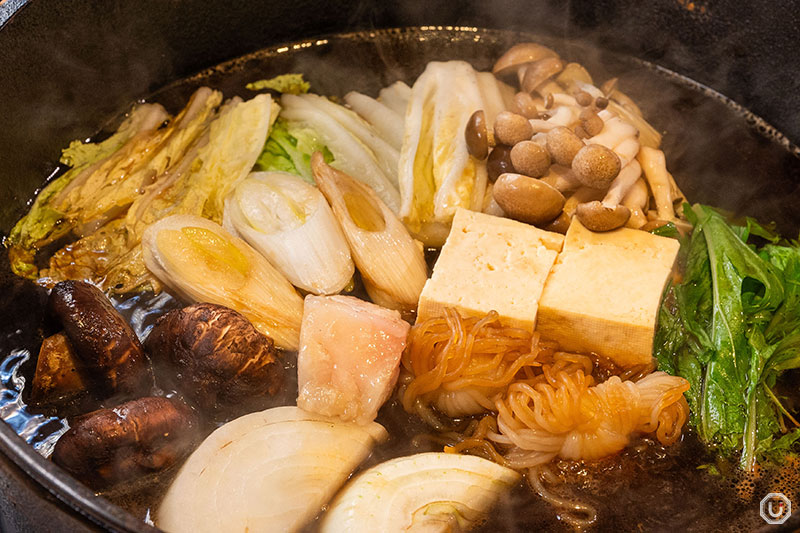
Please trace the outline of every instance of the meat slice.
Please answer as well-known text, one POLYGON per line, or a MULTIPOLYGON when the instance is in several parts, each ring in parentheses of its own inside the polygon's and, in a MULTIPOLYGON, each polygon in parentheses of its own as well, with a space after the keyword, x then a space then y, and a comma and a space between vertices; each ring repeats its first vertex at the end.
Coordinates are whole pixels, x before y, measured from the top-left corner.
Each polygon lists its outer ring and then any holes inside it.
POLYGON ((381 405, 388 399, 398 378, 400 361, 410 327, 397 312, 348 296, 318 296, 308 295, 305 300, 298 358, 298 377, 299 393, 297 405, 306 410, 365 425, 374 420, 381 405))

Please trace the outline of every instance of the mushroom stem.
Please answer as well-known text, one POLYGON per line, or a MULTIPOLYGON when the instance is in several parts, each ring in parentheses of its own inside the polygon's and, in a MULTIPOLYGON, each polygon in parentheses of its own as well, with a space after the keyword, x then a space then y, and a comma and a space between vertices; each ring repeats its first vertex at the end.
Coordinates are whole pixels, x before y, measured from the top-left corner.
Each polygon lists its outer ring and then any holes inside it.
POLYGON ((579 187, 566 201, 563 210, 571 218, 575 213, 577 205, 602 199, 603 197, 603 192, 597 189, 586 187, 579 187))
POLYGON ((544 181, 556 189, 563 194, 571 192, 576 190, 582 186, 580 182, 570 168, 555 164, 551 164, 548 174, 540 179, 544 181))
POLYGON ((625 195, 622 200, 622 205, 629 208, 631 212, 631 217, 625 225, 635 229, 641 229, 648 221, 644 211, 649 200, 649 193, 645 179, 639 178, 633 185, 625 195))
POLYGON ((578 104, 574 97, 566 94, 553 93, 553 104, 557 106, 577 106, 578 104))
POLYGON ((542 119, 530 119, 529 122, 531 126, 534 133, 544 133, 548 132, 558 126, 558 125, 542 119))
POLYGON ((668 172, 668 176, 670 181, 673 201, 673 206, 678 202, 683 203, 687 201, 685 196, 682 191, 679 187, 672 174, 668 172))
POLYGON ((624 197, 641 176, 641 165, 634 159, 629 162, 619 173, 610 186, 602 202, 606 206, 612 208, 621 203, 624 197))
POLYGON ((586 92, 594 98, 601 97, 605 96, 605 94, 593 84, 587 83, 577 82, 574 86, 579 89, 586 92))
POLYGON ((554 99, 556 95, 564 93, 563 88, 557 83, 555 81, 549 80, 540 85, 535 91, 544 98, 549 94, 553 94, 554 99))
POLYGON ((617 154, 621 161, 623 166, 634 160, 640 148, 640 144, 636 137, 630 137, 617 144, 612 150, 617 154))
POLYGON ((666 166, 664 153, 660 150, 644 146, 642 146, 637 157, 652 192, 656 205, 658 219, 671 221, 675 219, 671 184, 666 166))
POLYGON ((576 106, 559 106, 554 108, 550 118, 549 117, 548 122, 554 125, 564 126, 568 126, 577 120, 578 116, 580 113, 580 108, 576 106))
MULTIPOLYGON (((613 149, 629 138, 635 138, 637 134, 636 128, 623 120, 616 116, 604 120, 605 124, 601 132, 588 140, 589 144, 600 144, 610 149, 613 149)), ((603 111, 597 115, 603 119, 603 111)))

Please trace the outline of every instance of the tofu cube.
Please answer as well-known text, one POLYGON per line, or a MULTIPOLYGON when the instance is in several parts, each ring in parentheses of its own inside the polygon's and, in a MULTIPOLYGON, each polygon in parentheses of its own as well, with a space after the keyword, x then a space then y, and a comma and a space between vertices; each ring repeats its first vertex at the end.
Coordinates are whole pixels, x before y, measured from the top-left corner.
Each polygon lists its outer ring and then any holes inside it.
POLYGON ((426 283, 420 296, 417 319, 420 321, 431 317, 442 316, 446 307, 456 308, 463 316, 483 316, 494 310, 498 312, 504 325, 533 331, 536 323, 539 300, 547 277, 564 240, 562 235, 541 230, 526 224, 460 208, 455 215, 450 232, 435 265, 432 276, 426 283))
POLYGON ((537 328, 544 338, 557 341, 563 350, 585 353, 595 352, 605 356, 624 367, 647 363, 651 360, 655 327, 662 294, 678 253, 679 243, 675 240, 628 228, 600 233, 589 231, 574 217, 567 233, 563 248, 545 285, 539 305, 539 316, 537 328))

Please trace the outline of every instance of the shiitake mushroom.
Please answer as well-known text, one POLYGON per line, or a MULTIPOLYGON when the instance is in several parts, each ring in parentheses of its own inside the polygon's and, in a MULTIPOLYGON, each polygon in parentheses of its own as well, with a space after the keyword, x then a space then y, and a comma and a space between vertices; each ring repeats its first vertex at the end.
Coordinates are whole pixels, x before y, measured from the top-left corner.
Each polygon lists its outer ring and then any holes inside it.
POLYGON ((49 306, 62 324, 66 335, 75 352, 77 368, 87 380, 93 394, 100 399, 117 395, 131 397, 146 393, 151 388, 153 380, 149 363, 136 334, 103 293, 96 287, 86 282, 70 280, 57 283, 50 293, 49 306))
POLYGON ((165 371, 158 374, 164 386, 178 390, 205 412, 213 413, 219 410, 245 412, 267 407, 271 397, 279 391, 283 382, 284 371, 272 339, 262 334, 241 314, 224 306, 208 303, 199 303, 168 313, 160 318, 145 341, 145 347, 157 367, 165 367, 165 371))
POLYGON ((31 401, 36 404, 43 404, 58 405, 65 404, 77 397, 87 394, 88 389, 83 378, 76 367, 76 358, 75 351, 64 332, 60 332, 44 339, 39 352, 31 390, 31 401))
POLYGON ((52 461, 95 490, 107 488, 121 482, 158 472, 174 464, 190 451, 199 436, 199 425, 196 415, 187 405, 177 400, 161 397, 143 397, 115 407, 97 410, 73 420, 70 429, 57 441, 52 456, 52 461))

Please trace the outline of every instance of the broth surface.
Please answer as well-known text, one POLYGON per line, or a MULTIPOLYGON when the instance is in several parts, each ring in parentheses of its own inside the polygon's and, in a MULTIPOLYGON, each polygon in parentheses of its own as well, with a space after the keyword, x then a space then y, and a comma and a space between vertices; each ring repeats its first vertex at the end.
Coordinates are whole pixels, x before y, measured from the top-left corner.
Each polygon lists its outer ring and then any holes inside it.
MULTIPOLYGON (((231 61, 165 87, 146 100, 162 103, 171 113, 181 108, 195 88, 206 85, 230 96, 252 97, 255 93, 244 88, 248 82, 290 72, 304 73, 315 93, 340 98, 352 89, 371 95, 398 79, 411 84, 430 60, 464 59, 486 71, 506 48, 517 41, 534 40, 555 48, 567 59, 582 62, 597 81, 618 75, 620 87, 642 108, 645 117, 665 136, 662 146, 672 173, 689 199, 777 223, 783 233, 792 237, 800 226, 800 161, 796 147, 761 121, 718 94, 677 75, 641 61, 609 54, 586 43, 559 42, 519 33, 461 28, 427 28, 352 33, 274 47, 231 61)), ((736 530, 749 531, 764 525, 757 511, 760 498, 780 486, 791 499, 800 503, 800 470, 798 466, 762 475, 758 480, 710 474, 707 467, 716 460, 689 430, 680 442, 666 449, 649 439, 639 439, 621 454, 595 463, 555 462, 555 470, 566 483, 553 490, 598 508, 597 530, 695 531, 736 530)), ((3 317, 11 317, 0 339, 0 415, 41 453, 47 456, 64 425, 55 413, 25 405, 39 344, 49 330, 45 320, 43 291, 10 274, 5 249, 0 258, 0 279, 8 297, 0 304, 3 317)), ((524 481, 498 505, 481 531, 567 530, 558 518, 556 509, 535 496, 524 481)), ((442 449, 424 435, 431 432, 416 416, 406 413, 395 396, 381 409, 377 421, 389 430, 390 440, 376 448, 361 470, 393 457, 442 449)), ((149 517, 178 468, 103 495, 143 519, 149 517)), ((145 294, 114 302, 142 338, 160 314, 181 305, 166 293, 156 297, 145 294)), ((297 394, 296 353, 285 353, 287 384, 275 398, 275 405, 294 405, 297 394)), ((795 370, 789 387, 797 403, 800 378, 795 370)), ((354 294, 367 297, 358 284, 354 294)), ((314 532, 316 521, 305 529, 314 532)), ((431 266, 436 254, 427 257, 431 266)))

